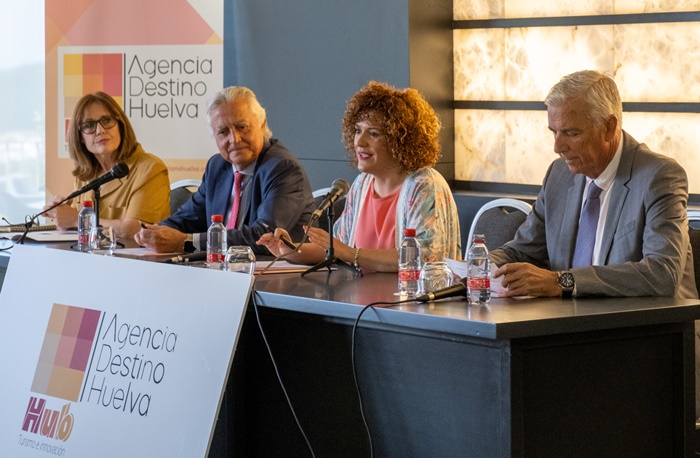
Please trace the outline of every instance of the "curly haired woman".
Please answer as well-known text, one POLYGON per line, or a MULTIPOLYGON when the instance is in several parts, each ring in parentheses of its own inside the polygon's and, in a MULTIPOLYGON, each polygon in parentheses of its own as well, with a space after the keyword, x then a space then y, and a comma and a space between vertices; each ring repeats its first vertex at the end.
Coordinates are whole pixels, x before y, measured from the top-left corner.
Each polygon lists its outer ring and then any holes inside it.
MULTIPOLYGON (((421 247, 423 261, 439 260, 447 257, 457 259, 461 257, 459 220, 456 205, 448 185, 440 173, 432 168, 440 157, 439 132, 441 126, 435 112, 415 89, 400 90, 383 83, 371 82, 349 100, 343 122, 343 138, 351 163, 361 172, 354 181, 348 194, 344 210, 334 227, 334 247, 336 258, 371 271, 395 272, 398 268, 398 249, 404 228, 415 228, 421 247)), ((313 227, 308 230, 309 242, 302 246, 299 253, 293 253, 288 259, 312 265, 324 259, 330 236, 326 231, 313 227)), ((276 255, 290 251, 279 238, 289 238, 285 230, 279 229, 273 234, 266 234, 258 241, 276 255)))

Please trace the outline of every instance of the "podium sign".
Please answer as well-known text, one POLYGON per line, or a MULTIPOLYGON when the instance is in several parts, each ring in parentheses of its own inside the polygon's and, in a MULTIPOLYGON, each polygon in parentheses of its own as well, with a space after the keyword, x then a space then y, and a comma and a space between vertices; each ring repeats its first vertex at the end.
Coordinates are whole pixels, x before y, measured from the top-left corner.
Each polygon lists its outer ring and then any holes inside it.
POLYGON ((113 457, 206 457, 216 418, 253 281, 249 275, 37 247, 14 246, 0 300, 0 456, 113 457))

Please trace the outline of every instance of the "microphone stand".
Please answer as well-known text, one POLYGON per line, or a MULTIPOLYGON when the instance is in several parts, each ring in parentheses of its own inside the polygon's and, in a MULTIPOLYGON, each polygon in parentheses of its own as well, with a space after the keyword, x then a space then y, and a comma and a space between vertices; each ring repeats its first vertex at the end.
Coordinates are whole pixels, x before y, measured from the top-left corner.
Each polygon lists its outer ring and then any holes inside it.
POLYGON ((70 196, 55 204, 39 213, 32 216, 25 224, 25 229, 18 241, 18 244, 24 244, 25 239, 30 229, 34 224, 36 219, 44 214, 49 211, 64 203, 72 197, 70 196))
POLYGON ((304 276, 309 273, 317 271, 324 268, 328 268, 328 273, 332 273, 331 266, 334 265, 353 271, 357 276, 362 276, 362 272, 349 264, 343 261, 335 256, 333 242, 334 238, 332 233, 335 219, 334 203, 327 208, 327 216, 329 224, 329 246, 326 250, 326 256, 325 260, 302 273, 301 276, 304 276))
POLYGON ((95 227, 100 227, 99 218, 99 214, 100 192, 100 188, 98 187, 93 190, 94 196, 94 200, 95 222, 95 227))

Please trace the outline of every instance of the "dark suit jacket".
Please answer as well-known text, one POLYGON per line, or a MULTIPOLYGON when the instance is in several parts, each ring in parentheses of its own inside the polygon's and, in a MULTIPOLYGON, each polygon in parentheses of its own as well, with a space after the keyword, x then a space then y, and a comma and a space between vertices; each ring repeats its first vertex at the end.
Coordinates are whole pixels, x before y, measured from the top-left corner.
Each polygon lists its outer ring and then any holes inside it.
MULTIPOLYGON (((240 229, 228 230, 227 245, 248 245, 258 254, 269 254, 266 248, 258 246, 254 243, 267 231, 263 223, 273 228, 279 227, 287 229, 293 240, 299 242, 303 235, 303 225, 307 224, 314 209, 314 202, 308 177, 296 158, 276 138, 266 142, 258 158, 254 174, 249 184, 248 201, 242 202, 244 218, 240 229)), ((218 154, 208 161, 199 189, 175 214, 160 223, 186 233, 206 233, 213 214, 225 215, 230 211, 233 180, 233 167, 218 154)))
POLYGON ((544 179, 542 188, 532 210, 512 241, 491 253, 492 259, 497 265, 513 262, 528 262, 554 271, 571 270, 575 279, 577 296, 599 295, 612 296, 674 296, 682 298, 696 298, 692 253, 689 241, 687 213, 688 183, 685 171, 675 160, 653 152, 623 131, 623 150, 611 193, 601 248, 601 262, 605 265, 571 269, 586 176, 572 173, 561 157, 552 163, 544 179))

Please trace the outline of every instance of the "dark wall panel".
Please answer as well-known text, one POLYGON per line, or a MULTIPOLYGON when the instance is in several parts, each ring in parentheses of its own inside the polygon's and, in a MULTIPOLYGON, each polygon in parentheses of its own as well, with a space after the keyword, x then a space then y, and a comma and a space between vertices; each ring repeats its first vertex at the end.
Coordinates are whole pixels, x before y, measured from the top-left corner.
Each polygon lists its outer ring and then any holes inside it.
POLYGON ((354 177, 357 171, 347 168, 340 126, 347 99, 370 80, 384 81, 402 88, 409 85, 408 0, 357 0, 350 2, 319 0, 287 1, 263 0, 250 1, 231 0, 225 3, 225 63, 224 80, 226 85, 242 85, 250 87, 257 95, 267 111, 269 124, 274 134, 301 159, 307 169, 313 189, 328 186, 337 177, 329 171, 344 170, 344 176, 354 177))

